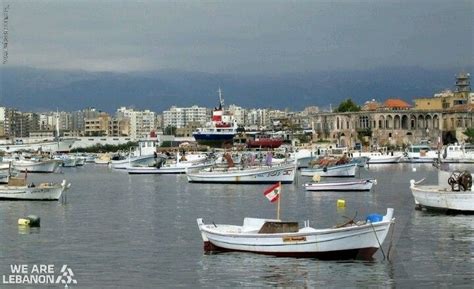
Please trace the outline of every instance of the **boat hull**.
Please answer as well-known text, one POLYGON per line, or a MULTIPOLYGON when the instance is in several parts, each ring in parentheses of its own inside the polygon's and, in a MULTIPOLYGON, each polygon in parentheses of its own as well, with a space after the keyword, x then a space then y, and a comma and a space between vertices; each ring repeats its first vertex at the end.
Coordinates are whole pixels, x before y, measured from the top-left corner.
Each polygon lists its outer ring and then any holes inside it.
POLYGON ((175 166, 172 165, 168 166, 166 165, 159 168, 155 167, 128 167, 127 170, 128 174, 185 174, 187 169, 201 169, 209 167, 213 165, 212 163, 206 163, 204 164, 198 164, 175 166))
POLYGON ((392 222, 393 210, 389 209, 386 216, 383 217, 382 221, 360 225, 339 228, 323 229, 318 230, 311 228, 303 228, 293 233, 260 233, 253 231, 248 233, 243 230, 244 226, 216 225, 204 225, 201 218, 197 220, 198 224, 204 244, 204 250, 209 251, 239 251, 287 257, 311 257, 326 259, 353 259, 358 257, 371 258, 384 241, 389 231, 392 222))
POLYGON ((76 140, 74 139, 62 139, 58 142, 56 141, 40 142, 36 143, 14 144, 0 144, 0 151, 2 151, 10 153, 18 151, 39 151, 55 153, 65 152, 69 152, 76 140))
POLYGON ((382 164, 395 163, 399 163, 402 156, 371 156, 373 157, 369 157, 369 160, 366 162, 369 164, 382 164))
POLYGON ((474 191, 453 191, 442 189, 440 189, 436 186, 411 186, 411 191, 417 205, 423 207, 430 209, 443 210, 448 210, 465 212, 474 213, 474 191))
POLYGON ((291 164, 289 165, 283 165, 271 167, 236 170, 230 170, 226 172, 221 172, 211 171, 207 172, 203 171, 194 173, 189 171, 187 173, 188 182, 217 183, 274 183, 278 182, 287 183, 291 183, 294 181, 296 170, 295 164, 291 164))
POLYGON ((38 187, 14 187, 0 186, 0 199, 7 200, 58 200, 66 187, 60 185, 56 185, 56 186, 44 188, 38 187))
POLYGON ((367 260, 371 259, 378 249, 377 247, 369 248, 362 248, 358 249, 342 250, 323 252, 260 252, 240 250, 230 249, 214 245, 211 241, 204 242, 204 252, 241 252, 254 253, 279 257, 302 258, 313 258, 323 260, 349 260, 356 259, 367 260))
POLYGON ((369 180, 359 180, 361 181, 339 182, 319 183, 305 184, 305 189, 308 191, 370 191, 374 183, 373 181, 369 180))
POLYGON ((275 149, 273 148, 278 148, 283 144, 283 140, 277 139, 265 139, 261 140, 251 140, 247 142, 247 147, 252 148, 270 148, 275 149))
POLYGON ((304 176, 313 176, 317 174, 322 177, 354 177, 356 170, 357 166, 356 162, 351 164, 341 165, 336 166, 332 166, 324 168, 305 168, 301 169, 301 175, 304 176))
POLYGON ((143 156, 133 157, 131 159, 119 160, 111 160, 111 167, 115 169, 126 169, 130 167, 137 166, 147 166, 155 164, 156 162, 154 155, 147 155, 143 156))
POLYGON ((233 138, 234 138, 236 134, 234 133, 230 133, 226 134, 222 133, 221 134, 203 133, 194 133, 193 136, 198 144, 211 146, 214 147, 220 147, 225 144, 228 144, 232 145, 233 143, 233 138))
POLYGON ((55 171, 59 166, 62 162, 61 161, 53 160, 50 160, 46 161, 36 162, 30 161, 13 161, 12 164, 13 168, 22 172, 28 171, 26 172, 30 173, 51 173, 55 171))

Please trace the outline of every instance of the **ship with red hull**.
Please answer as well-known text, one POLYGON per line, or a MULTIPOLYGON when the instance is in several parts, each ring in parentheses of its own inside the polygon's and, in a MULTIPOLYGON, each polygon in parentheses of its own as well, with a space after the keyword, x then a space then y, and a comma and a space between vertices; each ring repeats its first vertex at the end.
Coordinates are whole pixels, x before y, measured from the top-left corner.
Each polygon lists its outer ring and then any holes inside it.
POLYGON ((270 136, 271 135, 256 135, 254 138, 247 141, 247 147, 252 148, 265 148, 274 149, 280 147, 283 143, 283 139, 270 136))

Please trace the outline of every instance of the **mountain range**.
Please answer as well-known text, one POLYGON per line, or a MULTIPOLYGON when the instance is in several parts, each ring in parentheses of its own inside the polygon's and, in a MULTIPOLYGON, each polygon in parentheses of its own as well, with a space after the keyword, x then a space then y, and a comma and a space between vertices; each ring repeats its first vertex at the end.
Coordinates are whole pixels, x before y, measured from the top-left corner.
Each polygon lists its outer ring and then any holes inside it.
MULTIPOLYGON (((400 98, 412 103, 413 98, 430 96, 444 89, 454 89, 455 76, 462 68, 440 69, 429 69, 417 67, 387 67, 368 70, 328 71, 265 75, 244 75, 224 73, 211 73, 170 70, 124 73, 53 70, 24 67, 5 67, 1 69, 0 82, 0 106, 14 107, 22 111, 77 110, 87 107, 93 107, 111 113, 121 106, 130 106, 140 109, 148 109, 159 112, 168 109, 171 105, 182 106, 198 105, 208 107, 216 106, 218 100, 217 89, 221 87, 226 104, 234 104, 248 108, 270 108, 300 110, 307 106, 315 105, 321 107, 337 106, 343 99, 352 98, 358 105, 372 99, 383 101, 388 98, 400 98)), ((472 67, 462 67, 463 71, 472 71, 472 67)))

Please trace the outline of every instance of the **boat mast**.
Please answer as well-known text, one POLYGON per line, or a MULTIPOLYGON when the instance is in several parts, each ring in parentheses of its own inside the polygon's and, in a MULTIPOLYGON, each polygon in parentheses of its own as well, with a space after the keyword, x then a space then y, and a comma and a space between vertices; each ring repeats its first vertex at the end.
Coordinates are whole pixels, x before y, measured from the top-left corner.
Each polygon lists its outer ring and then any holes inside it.
POLYGON ((59 112, 57 107, 56 122, 56 136, 57 140, 58 150, 60 149, 59 136, 59 112))
POLYGON ((224 106, 224 99, 222 97, 222 92, 220 86, 218 90, 219 98, 219 109, 222 110, 224 106))

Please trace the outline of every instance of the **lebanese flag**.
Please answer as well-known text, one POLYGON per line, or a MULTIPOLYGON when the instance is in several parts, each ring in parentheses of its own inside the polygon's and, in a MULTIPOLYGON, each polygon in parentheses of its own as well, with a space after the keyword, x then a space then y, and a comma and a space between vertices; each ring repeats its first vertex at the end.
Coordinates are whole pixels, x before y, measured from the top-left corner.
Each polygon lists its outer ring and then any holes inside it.
POLYGON ((264 193, 265 197, 267 197, 270 202, 274 202, 278 200, 281 190, 281 184, 279 183, 277 183, 273 185, 265 190, 264 193))

